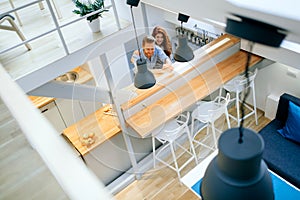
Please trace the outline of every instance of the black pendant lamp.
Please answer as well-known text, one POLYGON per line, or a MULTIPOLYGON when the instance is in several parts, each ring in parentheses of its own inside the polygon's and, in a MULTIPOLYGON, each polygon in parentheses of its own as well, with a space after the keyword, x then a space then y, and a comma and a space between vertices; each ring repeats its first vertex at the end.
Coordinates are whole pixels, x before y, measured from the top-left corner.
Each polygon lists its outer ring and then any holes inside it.
MULTIPOLYGON (((200 188, 203 200, 219 200, 234 199, 251 200, 255 199, 274 200, 273 183, 265 163, 262 159, 264 148, 264 142, 261 136, 253 131, 243 127, 244 117, 244 109, 245 101, 248 96, 250 87, 247 87, 241 106, 242 119, 239 127, 230 129, 221 134, 218 143, 219 153, 209 164, 202 181, 200 188)), ((245 70, 245 74, 247 81, 247 85, 249 86, 248 68, 250 63, 252 47, 255 42, 274 47, 279 47, 285 36, 284 30, 274 26, 251 19, 235 15, 240 20, 227 19, 226 32, 235 36, 249 40, 249 50, 245 70)))
POLYGON ((134 84, 136 88, 141 89, 146 89, 150 88, 155 85, 156 81, 156 80, 152 72, 149 71, 147 67, 147 63, 145 59, 141 57, 140 52, 139 42, 138 41, 136 29, 135 22, 132 10, 133 5, 135 7, 139 6, 138 5, 140 0, 127 0, 127 4, 130 5, 131 14, 134 28, 135 34, 139 55, 140 58, 136 61, 137 71, 134 78, 134 84))
POLYGON ((235 199, 248 200, 260 199, 267 200, 273 200, 274 198, 272 180, 266 165, 262 159, 262 155, 264 148, 264 143, 262 138, 260 135, 249 129, 243 128, 243 143, 238 143, 239 133, 240 135, 239 128, 232 128, 221 134, 218 145, 219 151, 217 156, 209 164, 204 176, 200 188, 203 200, 231 200, 235 199))
POLYGON ((225 30, 228 33, 238 37, 241 38, 257 43, 273 47, 279 47, 283 39, 285 38, 286 34, 286 30, 269 24, 252 19, 238 15, 233 15, 233 17, 238 19, 228 18, 227 20, 227 24, 225 30))
POLYGON ((147 63, 145 59, 139 58, 136 63, 137 65, 137 70, 138 70, 136 74, 135 75, 134 80, 134 84, 136 88, 141 89, 146 89, 150 88, 154 86, 156 82, 154 75, 149 71, 147 67, 147 63))
POLYGON ((186 62, 191 60, 194 58, 194 54, 192 49, 189 47, 187 37, 183 32, 183 30, 182 26, 183 22, 187 22, 189 18, 190 17, 179 12, 178 19, 181 23, 181 30, 179 35, 178 36, 178 46, 176 50, 174 55, 174 59, 179 62, 186 62))

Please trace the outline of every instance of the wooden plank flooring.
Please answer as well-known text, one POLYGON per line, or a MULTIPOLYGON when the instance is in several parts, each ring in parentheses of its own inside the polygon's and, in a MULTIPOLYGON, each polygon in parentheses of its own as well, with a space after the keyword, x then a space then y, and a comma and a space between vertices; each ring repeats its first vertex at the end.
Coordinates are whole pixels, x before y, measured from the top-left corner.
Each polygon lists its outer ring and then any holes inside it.
MULTIPOLYGON (((116 200, 146 200, 153 199, 158 200, 162 199, 183 200, 188 200, 199 199, 196 195, 185 186, 179 182, 176 172, 166 167, 162 167, 162 165, 158 165, 157 169, 152 169, 145 173, 140 180, 135 181, 123 190, 114 196, 116 200)), ((249 128, 257 132, 267 124, 271 121, 264 117, 264 113, 258 109, 258 117, 259 125, 256 127, 255 122, 254 115, 253 115, 246 119, 243 126, 249 128)), ((216 122, 216 126, 221 129, 227 129, 225 118, 223 117, 216 122)), ((195 166, 195 162, 191 162, 182 172, 183 176, 184 175, 195 166)), ((204 137, 206 134, 206 129, 203 129, 199 135, 199 137, 204 137)), ((206 156, 210 153, 207 149, 206 152, 201 149, 200 153, 204 153, 200 156, 206 156)), ((234 106, 228 112, 235 116, 236 111, 234 106)), ((231 126, 233 127, 237 126, 237 123, 231 119, 231 126)), ((211 144, 213 140, 209 139, 206 141, 211 144)), ((199 153, 199 147, 195 150, 199 153)))
POLYGON ((11 199, 15 200, 44 199, 58 199, 63 200, 68 198, 56 180, 42 160, 39 155, 30 145, 24 135, 6 107, 0 99, 0 172, 0 200, 6 200, 11 199))

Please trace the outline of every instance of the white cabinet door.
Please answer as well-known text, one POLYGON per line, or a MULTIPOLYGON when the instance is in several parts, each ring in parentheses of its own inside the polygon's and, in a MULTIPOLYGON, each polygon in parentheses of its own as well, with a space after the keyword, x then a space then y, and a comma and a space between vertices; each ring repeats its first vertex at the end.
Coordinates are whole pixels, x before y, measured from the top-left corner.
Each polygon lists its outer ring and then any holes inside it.
MULTIPOLYGON (((103 106, 103 104, 99 102, 87 101, 80 101, 80 104, 82 109, 85 116, 87 116, 92 113, 96 112, 97 110, 103 106)), ((94 79, 93 79, 88 82, 84 84, 95 86, 96 85, 94 79)))
POLYGON ((45 116, 52 125, 58 132, 60 135, 62 132, 66 127, 66 126, 60 114, 58 109, 55 104, 55 102, 52 102, 48 104, 41 108, 40 109, 41 113, 45 116))
POLYGON ((80 101, 80 104, 82 108, 84 115, 87 116, 90 114, 95 112, 102 107, 102 103, 87 101, 80 101))
POLYGON ((77 122, 83 118, 84 118, 84 115, 80 104, 78 100, 64 99, 58 99, 58 98, 55 100, 59 110, 62 115, 62 119, 63 118, 65 122, 67 127, 77 122))

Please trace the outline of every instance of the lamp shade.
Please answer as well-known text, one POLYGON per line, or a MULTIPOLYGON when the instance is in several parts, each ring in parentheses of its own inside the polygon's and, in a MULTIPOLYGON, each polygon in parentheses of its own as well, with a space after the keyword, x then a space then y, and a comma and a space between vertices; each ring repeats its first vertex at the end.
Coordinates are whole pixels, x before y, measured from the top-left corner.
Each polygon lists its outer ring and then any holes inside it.
POLYGON ((188 46, 188 44, 186 36, 180 35, 178 37, 178 46, 174 55, 174 59, 179 62, 186 62, 192 60, 194 58, 194 54, 192 49, 188 46))
POLYGON ((179 13, 178 16, 178 21, 185 22, 187 22, 189 18, 189 16, 181 13, 179 13))
POLYGON ((138 59, 136 63, 137 65, 137 72, 135 75, 134 80, 134 84, 136 88, 141 89, 146 89, 150 88, 155 85, 156 81, 155 77, 154 77, 153 73, 150 72, 147 67, 147 63, 145 59, 141 58, 139 59, 138 59))
POLYGON ((262 159, 262 155, 264 148, 264 143, 262 137, 249 129, 244 128, 243 130, 244 138, 242 143, 238 143, 239 133, 239 128, 232 128, 221 134, 218 145, 219 149, 218 155, 212 160, 207 169, 203 178, 200 188, 203 200, 213 200, 236 199, 251 200, 258 199, 269 200, 274 199, 273 187, 272 180, 266 165, 262 159))
POLYGON ((127 4, 132 6, 137 7, 140 1, 141 0, 127 0, 127 4))
POLYGON ((233 15, 238 18, 240 19, 238 20, 228 18, 227 21, 225 31, 230 34, 234 35, 238 37, 246 39, 253 42, 262 44, 273 47, 279 47, 282 41, 285 37, 287 31, 278 27, 268 24, 252 19, 245 17, 237 15, 233 15))

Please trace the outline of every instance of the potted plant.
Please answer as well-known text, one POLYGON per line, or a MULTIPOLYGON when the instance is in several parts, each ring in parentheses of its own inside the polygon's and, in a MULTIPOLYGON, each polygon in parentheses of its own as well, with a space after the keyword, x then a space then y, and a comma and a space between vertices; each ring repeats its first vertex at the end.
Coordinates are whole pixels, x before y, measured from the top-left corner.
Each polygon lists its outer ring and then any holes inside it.
POLYGON ((72 0, 75 5, 77 9, 73 10, 73 13, 78 14, 81 16, 84 16, 93 12, 101 10, 101 11, 92 15, 87 17, 87 19, 91 28, 93 32, 99 32, 100 30, 100 22, 99 17, 102 17, 102 13, 108 11, 107 9, 104 9, 104 0, 72 0))

